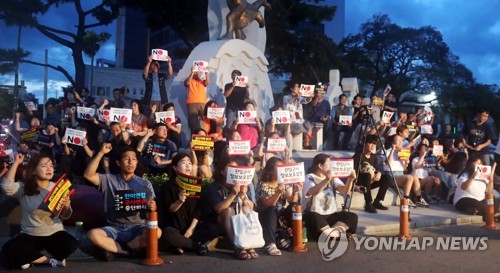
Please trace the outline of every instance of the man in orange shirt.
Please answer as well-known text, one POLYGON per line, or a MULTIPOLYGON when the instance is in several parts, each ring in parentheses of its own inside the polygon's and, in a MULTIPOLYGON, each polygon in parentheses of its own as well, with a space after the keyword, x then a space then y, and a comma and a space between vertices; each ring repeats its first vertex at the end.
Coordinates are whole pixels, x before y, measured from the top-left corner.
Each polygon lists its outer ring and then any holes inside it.
POLYGON ((204 72, 205 74, 205 80, 201 77, 203 72, 195 72, 195 67, 193 66, 190 74, 184 82, 184 85, 187 87, 188 97, 186 102, 188 107, 188 122, 191 132, 195 131, 195 130, 200 128, 204 128, 204 123, 202 117, 204 110, 205 105, 207 101, 206 90, 206 86, 210 84, 210 78, 208 72, 204 72))

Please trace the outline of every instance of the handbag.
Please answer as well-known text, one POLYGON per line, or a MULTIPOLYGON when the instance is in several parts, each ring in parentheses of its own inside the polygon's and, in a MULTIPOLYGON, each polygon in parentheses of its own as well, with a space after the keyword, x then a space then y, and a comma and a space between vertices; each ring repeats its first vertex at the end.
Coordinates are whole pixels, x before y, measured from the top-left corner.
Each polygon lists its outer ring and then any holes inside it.
POLYGON ((233 227, 234 233, 234 245, 239 248, 247 249, 256 248, 262 248, 265 244, 262 227, 259 221, 258 213, 252 210, 246 214, 243 213, 242 206, 242 201, 238 197, 238 201, 236 205, 236 214, 233 216, 231 216, 231 222, 233 227))

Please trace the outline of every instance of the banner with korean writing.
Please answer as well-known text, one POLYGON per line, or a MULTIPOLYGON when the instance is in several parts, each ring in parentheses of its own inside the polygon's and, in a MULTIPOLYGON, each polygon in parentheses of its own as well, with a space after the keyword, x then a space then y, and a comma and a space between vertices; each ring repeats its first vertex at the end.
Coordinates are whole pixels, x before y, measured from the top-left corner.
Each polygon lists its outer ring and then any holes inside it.
POLYGON ((29 111, 37 111, 37 105, 32 101, 24 101, 24 103, 26 107, 29 111))
POLYGON ((152 49, 151 56, 152 54, 152 59, 158 61, 167 61, 168 59, 168 51, 163 49, 152 49))
POLYGON ((197 151, 202 151, 213 150, 214 148, 214 139, 212 136, 202 135, 192 135, 192 137, 191 141, 193 146, 192 145, 192 150, 197 151))
POLYGON ((433 129, 431 125, 427 124, 424 124, 420 126, 420 130, 422 134, 433 134, 433 129))
POLYGON ((348 126, 352 124, 352 116, 348 115, 340 115, 339 118, 339 124, 342 125, 348 126))
POLYGON ((83 139, 85 139, 86 135, 86 133, 88 132, 79 130, 68 128, 66 128, 65 135, 66 139, 66 143, 71 144, 82 146, 83 146, 83 139))
POLYGON ((170 124, 174 122, 175 122, 175 111, 164 111, 162 112, 156 112, 155 115, 155 119, 157 123, 170 124))
POLYGON ((330 168, 332 169, 333 177, 343 178, 347 177, 351 174, 354 169, 354 163, 353 158, 331 158, 330 161, 330 168))
POLYGON ((195 61, 193 62, 194 72, 208 72, 208 62, 200 60, 199 61, 195 61))
POLYGON ((30 129, 22 133, 21 134, 21 139, 25 140, 26 141, 36 141, 37 135, 37 130, 35 129, 30 129))
POLYGON ((286 110, 280 110, 278 111, 273 111, 272 113, 272 117, 276 125, 277 124, 287 124, 291 123, 291 120, 290 111, 286 110))
POLYGON ((290 164, 279 165, 277 166, 277 170, 278 184, 293 184, 303 182, 305 181, 305 171, 304 164, 305 163, 301 162, 300 163, 290 164))
POLYGON ((238 123, 241 124, 256 124, 257 111, 238 111, 238 123))
POLYGON ((114 195, 115 207, 115 211, 124 212, 142 212, 147 210, 147 204, 148 200, 147 197, 147 193, 143 191, 127 190, 117 190, 114 195))
POLYGON ((228 154, 231 155, 247 155, 249 154, 251 149, 249 140, 230 140, 229 143, 228 154))
POLYGON ((443 153, 444 148, 443 150, 443 145, 435 145, 437 144, 433 145, 433 155, 436 156, 441 156, 445 153, 443 153))
POLYGON ((127 124, 131 124, 132 120, 132 109, 118 108, 111 108, 110 111, 110 122, 119 122, 121 121, 127 124))
POLYGON ((230 166, 232 165, 228 166, 227 171, 226 184, 231 185, 246 185, 251 184, 255 173, 255 167, 251 166, 230 166))
POLYGON ((411 152, 411 148, 403 148, 399 151, 398 152, 398 156, 400 160, 408 160, 410 158, 411 152))
POLYGON ((224 115, 225 107, 221 106, 219 108, 219 106, 217 107, 208 107, 207 110, 207 118, 210 119, 219 119, 224 117, 224 115))
POLYGON ((248 76, 241 75, 243 76, 236 76, 235 78, 235 82, 236 86, 241 87, 245 87, 249 84, 248 80, 248 76))
POLYGON ((427 167, 426 168, 432 167, 436 167, 437 165, 437 158, 434 156, 427 156, 424 158, 423 167, 427 167))
POLYGON ((382 106, 384 104, 384 100, 383 99, 379 97, 375 97, 373 101, 372 100, 372 105, 377 106, 382 106))
POLYGON ((287 147, 287 143, 285 138, 268 138, 267 141, 267 152, 284 152, 287 147))
POLYGON ((200 177, 195 177, 187 175, 177 172, 176 179, 176 183, 179 187, 181 189, 185 191, 188 196, 186 197, 191 198, 200 198, 201 196, 202 184, 201 186, 202 178, 200 177))
POLYGON ((64 202, 66 198, 72 195, 74 191, 74 189, 71 182, 63 175, 55 184, 49 193, 44 197, 43 203, 53 215, 58 216, 62 211, 64 207, 64 202))
POLYGON ((93 120, 95 113, 95 109, 93 108, 83 107, 77 106, 77 115, 76 117, 80 119, 91 120, 93 120))

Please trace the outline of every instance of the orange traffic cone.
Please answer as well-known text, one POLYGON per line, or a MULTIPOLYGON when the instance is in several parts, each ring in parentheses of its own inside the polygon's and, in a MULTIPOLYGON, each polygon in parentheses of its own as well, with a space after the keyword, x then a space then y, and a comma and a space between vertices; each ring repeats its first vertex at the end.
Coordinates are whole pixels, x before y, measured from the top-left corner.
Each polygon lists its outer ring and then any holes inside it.
POLYGON ((292 208, 292 216, 293 214, 292 220, 293 240, 292 247, 292 251, 295 252, 307 252, 308 248, 303 244, 303 239, 302 218, 302 212, 301 205, 299 204, 295 204, 292 208))
POLYGON ((400 229, 399 238, 402 239, 411 239, 412 237, 409 233, 409 200, 406 198, 402 198, 400 202, 401 202, 400 207, 400 229))
POLYGON ((146 234, 146 258, 140 260, 140 264, 145 265, 153 266, 154 265, 160 265, 164 263, 164 260, 158 256, 158 238, 157 234, 158 224, 158 219, 157 212, 153 211, 148 213, 147 229, 146 234))
POLYGON ((494 197, 492 193, 486 193, 486 208, 485 213, 486 211, 485 219, 486 225, 482 227, 492 230, 497 230, 498 228, 495 223, 494 214, 494 197))

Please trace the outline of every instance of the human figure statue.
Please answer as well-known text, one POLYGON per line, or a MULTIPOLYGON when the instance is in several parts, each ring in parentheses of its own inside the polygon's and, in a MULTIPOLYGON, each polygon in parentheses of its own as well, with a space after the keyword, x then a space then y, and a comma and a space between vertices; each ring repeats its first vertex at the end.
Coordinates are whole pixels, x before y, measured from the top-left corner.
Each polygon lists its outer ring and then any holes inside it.
POLYGON ((263 15, 260 13, 259 8, 263 6, 270 9, 271 5, 265 0, 258 0, 251 4, 244 0, 227 0, 227 4, 230 10, 230 11, 226 17, 227 25, 227 30, 225 35, 219 38, 222 39, 233 39, 233 31, 236 39, 245 40, 246 36, 242 29, 249 25, 255 20, 258 22, 260 28, 264 28, 265 24, 263 15))

